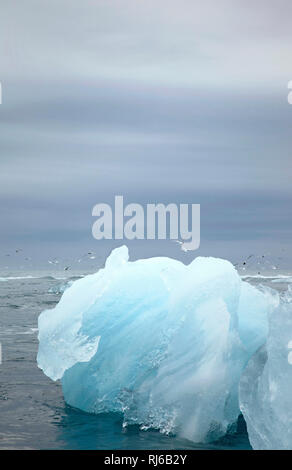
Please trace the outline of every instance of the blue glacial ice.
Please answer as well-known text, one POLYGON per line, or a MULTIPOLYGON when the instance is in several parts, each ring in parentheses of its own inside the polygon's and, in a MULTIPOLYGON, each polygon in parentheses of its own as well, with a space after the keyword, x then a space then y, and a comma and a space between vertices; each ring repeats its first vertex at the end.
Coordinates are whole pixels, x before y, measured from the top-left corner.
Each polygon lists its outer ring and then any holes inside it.
POLYGON ((207 442, 222 436, 236 422, 239 412, 238 386, 242 373, 250 359, 265 342, 268 335, 268 322, 278 303, 277 297, 270 290, 259 290, 242 280, 231 263, 221 259, 199 257, 187 266, 174 259, 159 257, 129 262, 128 250, 124 245, 111 253, 103 269, 76 281, 65 292, 55 309, 44 311, 39 318, 39 337, 38 366, 53 380, 61 379, 65 401, 70 405, 90 413, 113 412, 123 413, 124 425, 139 424, 142 429, 155 428, 165 433, 172 433, 196 442, 207 442))
POLYGON ((240 402, 240 407, 246 421, 250 442, 253 448, 263 450, 273 449, 277 450, 292 449, 292 348, 292 293, 290 287, 283 297, 279 305, 269 318, 269 329, 267 341, 251 359, 241 377, 239 390, 240 402))

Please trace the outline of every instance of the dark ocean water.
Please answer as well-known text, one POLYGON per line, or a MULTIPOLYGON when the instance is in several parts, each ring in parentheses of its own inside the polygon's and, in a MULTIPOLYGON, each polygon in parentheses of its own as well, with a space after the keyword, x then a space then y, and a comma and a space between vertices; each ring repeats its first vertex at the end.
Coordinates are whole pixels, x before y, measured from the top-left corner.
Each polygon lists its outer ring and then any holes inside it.
MULTIPOLYGON (((60 383, 51 381, 37 366, 36 359, 38 345, 37 334, 37 317, 44 309, 53 308, 60 298, 60 288, 66 282, 48 276, 40 278, 12 279, 0 278, 0 340, 2 347, 2 363, 0 367, 0 449, 207 449, 249 449, 250 447, 244 421, 241 416, 235 433, 226 436, 219 441, 208 445, 199 445, 171 436, 167 436, 155 431, 142 431, 135 425, 123 430, 121 416, 116 414, 90 415, 67 406, 64 402, 60 383)), ((287 288, 287 281, 271 283, 271 279, 249 279, 255 283, 264 283, 280 290, 287 288)))

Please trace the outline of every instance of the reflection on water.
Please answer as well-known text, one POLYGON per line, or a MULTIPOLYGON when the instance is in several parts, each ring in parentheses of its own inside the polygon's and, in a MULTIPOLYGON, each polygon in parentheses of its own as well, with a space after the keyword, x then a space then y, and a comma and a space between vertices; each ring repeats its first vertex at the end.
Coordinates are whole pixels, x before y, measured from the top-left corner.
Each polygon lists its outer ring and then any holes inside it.
POLYGON ((245 425, 242 417, 239 421, 237 432, 229 435, 214 444, 206 445, 197 445, 183 439, 179 439, 173 436, 166 436, 154 430, 145 432, 140 430, 138 426, 130 426, 124 431, 122 427, 122 417, 112 413, 101 415, 90 415, 71 408, 65 405, 63 416, 59 424, 58 440, 60 447, 67 449, 166 449, 235 449, 250 449, 248 438, 245 425))

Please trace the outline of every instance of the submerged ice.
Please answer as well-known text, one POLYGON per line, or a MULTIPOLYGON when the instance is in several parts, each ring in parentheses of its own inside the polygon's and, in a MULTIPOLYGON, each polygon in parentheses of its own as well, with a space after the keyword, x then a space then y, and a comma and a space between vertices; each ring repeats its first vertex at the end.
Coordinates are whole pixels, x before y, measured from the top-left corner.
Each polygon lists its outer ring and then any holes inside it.
MULTIPOLYGON (((174 433, 197 443, 215 439, 226 433, 229 427, 236 422, 239 412, 238 387, 241 375, 251 357, 265 344, 268 333, 268 322, 277 306, 277 299, 272 292, 257 289, 241 280, 232 264, 225 260, 199 257, 187 266, 176 260, 159 257, 129 262, 127 246, 123 246, 113 251, 106 262, 105 268, 74 282, 64 293, 59 303, 54 309, 44 311, 39 318, 39 339, 38 366, 53 380, 61 379, 64 397, 68 404, 91 413, 114 411, 124 413, 124 425, 135 423, 140 425, 143 429, 154 428, 166 433, 174 433)), ((256 404, 248 403, 248 391, 241 393, 246 404, 242 407, 244 414, 256 404)), ((260 394, 255 400, 261 400, 260 394)))

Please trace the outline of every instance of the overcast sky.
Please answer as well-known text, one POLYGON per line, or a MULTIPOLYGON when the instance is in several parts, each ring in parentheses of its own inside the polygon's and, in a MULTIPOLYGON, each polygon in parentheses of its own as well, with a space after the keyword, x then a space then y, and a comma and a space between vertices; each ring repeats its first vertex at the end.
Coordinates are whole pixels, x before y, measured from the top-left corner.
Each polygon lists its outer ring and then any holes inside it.
POLYGON ((184 255, 175 243, 140 241, 128 243, 132 257, 166 255, 189 261, 198 254, 221 256, 235 261, 251 253, 270 253, 291 260, 292 106, 287 103, 287 84, 292 78, 292 4, 290 0, 267 1, 261 0, 178 0, 0 0, 0 80, 2 84, 3 102, 0 108, 0 252, 0 268, 18 261, 14 256, 6 257, 20 247, 37 265, 46 264, 48 258, 55 256, 70 260, 89 250, 98 251, 102 261, 116 242, 105 243, 94 240, 91 234, 93 205, 100 202, 113 203, 114 195, 123 194, 126 202, 201 203, 201 250, 184 255))

